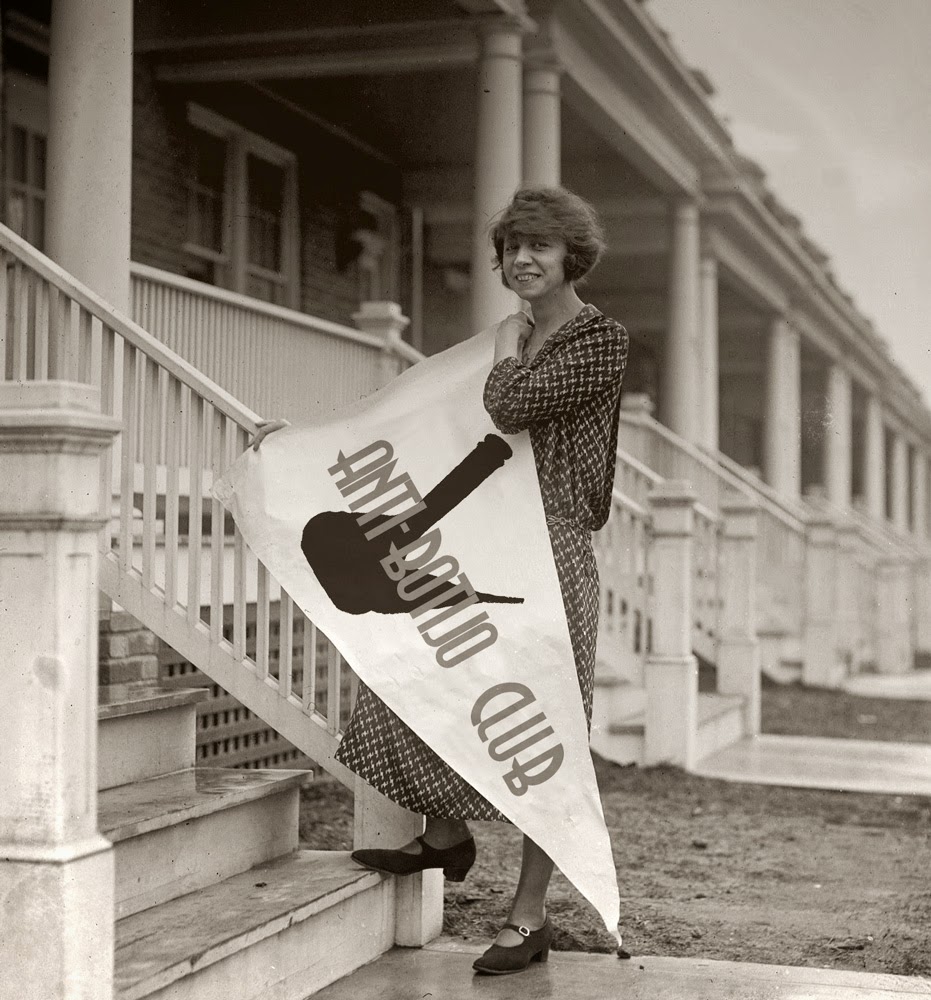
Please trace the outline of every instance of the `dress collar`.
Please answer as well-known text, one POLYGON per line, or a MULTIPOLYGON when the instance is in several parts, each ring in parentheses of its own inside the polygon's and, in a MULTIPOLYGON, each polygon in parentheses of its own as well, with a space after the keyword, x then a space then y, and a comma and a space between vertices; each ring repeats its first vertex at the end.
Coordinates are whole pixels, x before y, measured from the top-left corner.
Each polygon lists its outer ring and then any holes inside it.
POLYGON ((599 310, 591 304, 585 304, 579 312, 550 335, 544 342, 530 361, 525 363, 533 367, 540 358, 563 343, 581 326, 597 315, 601 315, 599 310))

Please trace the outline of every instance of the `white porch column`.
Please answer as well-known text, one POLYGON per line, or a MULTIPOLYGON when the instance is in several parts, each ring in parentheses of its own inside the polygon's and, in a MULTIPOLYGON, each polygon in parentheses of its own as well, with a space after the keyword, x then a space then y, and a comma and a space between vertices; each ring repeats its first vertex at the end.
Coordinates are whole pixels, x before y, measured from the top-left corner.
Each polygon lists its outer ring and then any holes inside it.
POLYGON ((914 449, 912 459, 912 499, 913 518, 912 531, 916 537, 923 540, 927 537, 927 495, 928 483, 927 479, 928 465, 927 458, 919 442, 914 449))
POLYGON ((129 312, 132 85, 132 4, 98 0, 60 0, 52 5, 49 74, 49 119, 46 240, 49 256, 122 311, 129 312))
POLYGON ((799 335, 784 317, 776 317, 771 327, 767 360, 764 441, 764 473, 766 481, 781 493, 793 499, 798 498, 801 488, 801 368, 799 335))
POLYGON ((3 623, 4 657, 0 680, 0 728, 4 742, 4 763, 0 773, 0 959, 4 996, 53 1000, 111 1000, 113 987, 114 868, 112 847, 97 829, 97 579, 99 532, 104 522, 99 494, 100 457, 119 429, 119 421, 99 414, 99 393, 94 387, 63 382, 0 382, 0 450, 5 474, 0 479, 0 605, 3 623))
POLYGON ((719 446, 719 399, 720 395, 719 360, 718 266, 715 257, 705 254, 701 260, 701 310, 702 318, 701 341, 701 409, 704 417, 702 442, 707 448, 717 451, 719 446))
POLYGON ((527 186, 558 186, 561 182, 561 69, 553 62, 533 61, 524 67, 523 115, 523 184, 527 186))
POLYGON ((701 330, 700 231, 698 204, 692 199, 681 199, 674 203, 671 216, 671 249, 669 291, 669 310, 662 375, 661 406, 662 420, 671 430, 690 441, 700 441, 704 435, 698 397, 702 387, 700 338, 701 330))
POLYGON ((900 431, 893 430, 891 487, 892 485, 892 523, 896 530, 904 534, 908 532, 908 460, 906 439, 900 431))
POLYGON ((884 431, 881 404, 878 397, 872 393, 867 396, 864 432, 864 485, 867 511, 876 522, 885 521, 885 458, 884 431))
POLYGON ((483 24, 480 28, 481 49, 478 67, 477 113, 473 214, 472 256, 471 260, 472 326, 473 333, 490 326, 518 308, 519 300, 501 284, 500 272, 492 270, 493 248, 489 239, 489 226, 506 205, 521 182, 522 107, 521 29, 517 21, 503 20, 483 24))
POLYGON ((824 452, 825 481, 827 497, 832 504, 844 510, 850 507, 852 499, 852 383, 850 374, 838 361, 830 363, 827 380, 827 413, 824 452))

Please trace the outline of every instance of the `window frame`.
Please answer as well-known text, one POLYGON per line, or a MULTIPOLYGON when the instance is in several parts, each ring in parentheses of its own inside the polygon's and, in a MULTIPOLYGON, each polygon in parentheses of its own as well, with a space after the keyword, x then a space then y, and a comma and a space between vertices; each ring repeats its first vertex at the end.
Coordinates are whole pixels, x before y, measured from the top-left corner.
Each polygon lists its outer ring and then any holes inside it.
MULTIPOLYGON (((255 298, 249 291, 250 278, 278 285, 282 290, 282 301, 273 303, 298 309, 300 301, 298 178, 296 154, 216 112, 197 104, 189 103, 187 107, 187 123, 192 128, 225 141, 227 153, 224 177, 223 206, 223 247, 220 253, 186 240, 183 249, 189 255, 221 265, 222 287, 255 298), (249 155, 280 168, 283 174, 280 257, 282 270, 274 271, 252 264, 249 259, 249 226, 248 159, 249 155)), ((192 211, 189 199, 186 212, 192 211)))
POLYGON ((16 70, 7 70, 4 82, 6 112, 3 127, 4 154, 3 159, 3 200, 2 211, 5 224, 10 225, 9 208, 10 196, 18 191, 25 199, 24 238, 41 250, 45 247, 45 222, 37 240, 34 230, 33 205, 35 200, 41 201, 43 206, 43 220, 47 219, 48 198, 47 173, 48 136, 49 128, 47 87, 44 82, 16 70), (26 166, 27 180, 23 182, 13 180, 10 167, 10 155, 13 128, 22 129, 26 134, 26 166), (46 143, 46 185, 40 189, 32 183, 32 143, 37 137, 46 143))

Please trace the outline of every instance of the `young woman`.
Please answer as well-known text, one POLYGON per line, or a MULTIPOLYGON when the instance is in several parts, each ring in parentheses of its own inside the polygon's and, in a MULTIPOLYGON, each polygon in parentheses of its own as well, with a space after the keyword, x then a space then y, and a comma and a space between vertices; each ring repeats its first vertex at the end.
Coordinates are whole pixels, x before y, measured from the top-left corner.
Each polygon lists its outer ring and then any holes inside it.
MULTIPOLYGON (((608 518, 614 476, 620 390, 629 341, 623 327, 581 300, 575 287, 596 264, 605 246, 596 214, 582 199, 560 188, 532 188, 518 191, 492 231, 495 259, 505 286, 515 291, 530 309, 509 316, 497 325, 494 362, 484 388, 484 405, 499 431, 507 435, 529 430, 587 721, 591 723, 598 610, 598 579, 590 532, 600 529, 608 518)), ((336 757, 393 801, 427 817, 424 835, 397 849, 357 850, 352 858, 375 870, 401 875, 442 867, 448 879, 462 880, 475 860, 476 848, 465 820, 504 820, 503 816, 417 737, 365 686, 361 684, 354 712, 336 757)), ((479 973, 502 974, 522 971, 534 960, 546 960, 553 933, 544 904, 553 864, 534 842, 525 837, 518 887, 507 921, 494 943, 473 965, 479 973)))
MULTIPOLYGON (((592 207, 561 188, 530 188, 518 191, 490 234, 502 280, 530 308, 507 317, 497 325, 494 361, 484 389, 484 405, 496 426, 504 435, 529 430, 587 721, 591 723, 598 611, 598 578, 590 534, 608 521, 614 476, 621 384, 629 342, 624 327, 581 300, 575 287, 596 264, 604 249, 602 231, 592 207)), ((372 870, 406 876, 430 868, 442 868, 448 879, 462 881, 474 862, 477 851, 466 820, 506 820, 494 807, 423 742, 362 683, 353 713, 336 757, 395 803, 426 816, 425 833, 397 849, 356 850, 352 857, 372 870)), ((525 836, 517 890, 506 922, 493 944, 473 965, 482 974, 506 974, 525 970, 534 959, 546 961, 553 932, 544 904, 553 864, 545 853, 525 836)), ((252 446, 286 423, 276 421, 261 425, 252 446)))

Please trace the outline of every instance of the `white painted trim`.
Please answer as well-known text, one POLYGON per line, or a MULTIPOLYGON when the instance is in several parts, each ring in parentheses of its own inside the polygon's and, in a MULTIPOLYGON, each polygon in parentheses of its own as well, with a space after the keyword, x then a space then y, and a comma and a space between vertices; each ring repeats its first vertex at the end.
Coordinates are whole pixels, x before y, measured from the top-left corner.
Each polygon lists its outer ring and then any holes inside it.
POLYGON ((700 171, 650 118, 646 113, 621 87, 610 69, 595 62, 587 51, 563 28, 554 25, 554 44, 561 62, 567 67, 564 79, 564 102, 576 110, 593 128, 658 186, 672 193, 681 193, 699 196, 701 188, 700 171))
POLYGON ((314 333, 322 333, 368 346, 380 348, 384 346, 380 338, 367 334, 353 328, 270 303, 236 292, 210 285, 147 265, 134 262, 130 265, 131 275, 201 296, 284 321, 314 333))
POLYGON ((191 101, 187 107, 187 117, 188 123, 219 138, 227 139, 236 134, 244 136, 246 150, 280 167, 296 161, 295 153, 253 132, 244 126, 214 111, 191 101))
POLYGON ((478 46, 477 42, 456 42, 451 45, 425 45, 381 51, 368 49, 355 52, 312 53, 290 56, 273 55, 164 64, 156 70, 156 79, 162 82, 181 83, 300 79, 413 72, 473 65, 477 58, 478 46))

